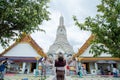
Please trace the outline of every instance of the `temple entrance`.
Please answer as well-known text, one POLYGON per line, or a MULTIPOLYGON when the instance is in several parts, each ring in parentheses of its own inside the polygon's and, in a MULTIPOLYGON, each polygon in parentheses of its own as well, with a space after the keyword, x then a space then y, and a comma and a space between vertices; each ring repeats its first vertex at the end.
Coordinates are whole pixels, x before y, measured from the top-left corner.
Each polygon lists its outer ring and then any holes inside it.
POLYGON ((86 62, 82 64, 86 70, 87 74, 90 74, 90 67, 88 62, 86 62))
POLYGON ((112 68, 111 64, 105 63, 98 63, 98 68, 100 71, 101 67, 103 71, 103 75, 108 75, 109 72, 112 72, 112 68))
POLYGON ((36 69, 36 63, 32 63, 31 70, 31 72, 35 71, 33 70, 36 69))

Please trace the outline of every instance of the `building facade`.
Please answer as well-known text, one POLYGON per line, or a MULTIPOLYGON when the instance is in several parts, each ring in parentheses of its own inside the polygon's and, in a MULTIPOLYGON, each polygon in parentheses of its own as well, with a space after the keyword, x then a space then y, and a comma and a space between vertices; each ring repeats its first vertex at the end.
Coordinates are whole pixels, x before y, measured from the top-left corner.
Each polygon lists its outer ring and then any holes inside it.
MULTIPOLYGON (((60 16, 59 25, 57 29, 56 38, 54 42, 49 48, 48 52, 47 53, 48 57, 54 62, 52 64, 54 65, 55 58, 56 60, 59 53, 62 53, 66 61, 66 64, 70 66, 68 67, 71 67, 71 72, 72 74, 75 70, 76 66, 76 61, 72 60, 72 56, 74 53, 73 47, 71 46, 67 38, 67 31, 64 24, 64 20, 63 16, 60 16)), ((67 69, 66 71, 66 76, 67 74, 67 69)), ((55 69, 54 66, 53 68, 55 69)))
POLYGON ((41 59, 39 58, 43 57, 47 57, 47 55, 43 52, 42 48, 38 46, 36 42, 32 39, 30 35, 28 35, 24 34, 21 38, 8 48, 3 52, 0 54, 0 61, 5 60, 3 59, 8 58, 8 62, 9 60, 11 64, 9 66, 8 72, 19 73, 29 73, 34 72, 35 68, 36 70, 37 63, 36 65, 37 61, 37 58, 41 59))
POLYGON ((115 67, 120 71, 120 58, 117 58, 113 57, 109 54, 103 53, 99 56, 98 57, 94 57, 93 58, 94 54, 89 53, 91 46, 90 42, 94 39, 94 37, 92 34, 84 44, 74 56, 75 57, 77 58, 77 62, 79 65, 77 66, 84 66, 85 70, 86 70, 87 74, 93 74, 97 75, 98 74, 107 75, 112 74, 114 66, 115 67))

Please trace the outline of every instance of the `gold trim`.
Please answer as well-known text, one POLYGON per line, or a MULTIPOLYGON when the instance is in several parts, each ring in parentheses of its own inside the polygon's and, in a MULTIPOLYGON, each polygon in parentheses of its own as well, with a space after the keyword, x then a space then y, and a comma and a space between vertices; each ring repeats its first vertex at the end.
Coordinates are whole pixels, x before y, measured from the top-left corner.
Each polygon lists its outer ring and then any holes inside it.
POLYGON ((116 58, 106 57, 96 57, 98 58, 92 57, 83 57, 85 58, 78 57, 78 61, 92 61, 105 60, 111 60, 120 61, 120 58, 116 58))

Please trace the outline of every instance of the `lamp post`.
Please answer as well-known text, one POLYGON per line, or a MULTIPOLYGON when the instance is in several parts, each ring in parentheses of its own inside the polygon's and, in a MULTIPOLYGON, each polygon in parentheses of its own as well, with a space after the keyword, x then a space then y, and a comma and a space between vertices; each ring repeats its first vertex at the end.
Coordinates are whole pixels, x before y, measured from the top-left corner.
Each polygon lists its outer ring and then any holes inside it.
POLYGON ((37 77, 39 73, 38 68, 38 62, 40 58, 41 57, 35 57, 37 61, 36 64, 35 76, 36 77, 37 77))

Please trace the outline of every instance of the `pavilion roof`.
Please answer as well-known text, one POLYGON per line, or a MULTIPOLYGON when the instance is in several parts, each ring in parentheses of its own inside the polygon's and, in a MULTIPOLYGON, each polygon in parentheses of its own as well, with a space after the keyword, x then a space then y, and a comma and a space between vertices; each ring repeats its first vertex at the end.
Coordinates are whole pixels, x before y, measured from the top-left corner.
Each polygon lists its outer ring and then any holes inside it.
MULTIPOLYGON (((34 41, 30 35, 24 34, 23 34, 21 38, 19 38, 16 42, 6 49, 0 54, 0 56, 3 56, 14 47, 19 44, 21 43, 25 44, 23 43, 28 43, 29 45, 33 47, 33 48, 37 53, 39 55, 43 57, 47 57, 47 56, 43 51, 41 47, 39 47, 39 45, 34 41)), ((11 54, 11 56, 12 56, 12 55, 11 54)))

